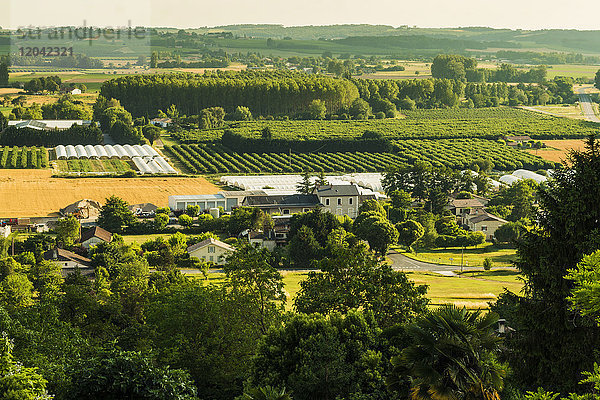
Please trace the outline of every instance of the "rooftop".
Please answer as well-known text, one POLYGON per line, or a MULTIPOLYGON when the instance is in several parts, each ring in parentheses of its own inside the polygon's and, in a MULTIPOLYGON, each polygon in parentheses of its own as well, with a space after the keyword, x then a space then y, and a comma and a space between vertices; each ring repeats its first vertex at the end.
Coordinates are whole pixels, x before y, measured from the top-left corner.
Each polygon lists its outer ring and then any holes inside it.
POLYGON ((330 185, 320 186, 316 188, 314 193, 320 197, 348 196, 357 196, 361 194, 357 186, 352 184, 353 185, 330 185))
POLYGON ((210 245, 212 245, 220 247, 229 251, 234 251, 235 249, 231 246, 219 240, 213 238, 209 238, 196 244, 188 247, 187 250, 188 253, 193 251, 204 247, 210 245))
POLYGON ((242 204, 249 206, 314 206, 320 203, 316 195, 294 194, 292 195, 252 196, 247 196, 242 204))
POLYGON ((82 232, 80 242, 84 242, 94 237, 96 237, 106 242, 110 242, 112 238, 112 234, 99 226, 95 226, 82 232))

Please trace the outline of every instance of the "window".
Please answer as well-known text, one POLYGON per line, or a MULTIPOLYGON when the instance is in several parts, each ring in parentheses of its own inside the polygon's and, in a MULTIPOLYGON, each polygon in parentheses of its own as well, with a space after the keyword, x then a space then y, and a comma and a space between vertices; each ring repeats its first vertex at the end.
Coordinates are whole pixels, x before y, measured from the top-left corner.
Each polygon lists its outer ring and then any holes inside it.
POLYGON ((209 246, 208 249, 208 253, 215 253, 215 247, 213 246, 209 246))
POLYGON ((337 205, 342 205, 342 200, 343 199, 339 198, 337 200, 337 205))
POLYGON ((342 215, 342 208, 337 208, 336 210, 336 214, 338 215, 342 215))
POLYGON ((351 196, 349 199, 349 204, 352 205, 353 203, 353 199, 351 196))
POLYGON ((481 231, 483 232, 487 232, 488 228, 487 226, 481 226, 481 231))
POLYGON ((328 198, 326 199, 325 200, 325 205, 328 206, 330 205, 330 199, 328 198))
POLYGON ((283 212, 284 215, 288 215, 290 214, 290 210, 288 209, 284 209, 283 212))
POLYGON ((210 256, 210 261, 213 262, 214 261, 214 257, 212 256, 210 256))

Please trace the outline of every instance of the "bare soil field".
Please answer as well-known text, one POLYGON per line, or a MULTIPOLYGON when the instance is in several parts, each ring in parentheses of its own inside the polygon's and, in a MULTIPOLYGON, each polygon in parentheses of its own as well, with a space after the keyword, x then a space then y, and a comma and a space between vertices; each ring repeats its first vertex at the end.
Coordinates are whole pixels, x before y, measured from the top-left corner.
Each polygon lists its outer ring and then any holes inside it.
POLYGON ((148 202, 161 206, 167 206, 169 195, 198 194, 215 194, 219 189, 202 177, 192 178, 56 178, 51 178, 52 170, 0 170, 0 217, 36 217, 56 215, 59 209, 80 199, 91 199, 104 203, 105 199, 113 194, 126 200, 131 204, 148 202))
POLYGON ((567 139, 565 140, 544 140, 543 143, 546 144, 547 148, 536 150, 526 150, 529 152, 537 155, 547 160, 557 162, 565 162, 568 151, 572 149, 575 150, 582 150, 584 146, 584 140, 578 139, 567 139))

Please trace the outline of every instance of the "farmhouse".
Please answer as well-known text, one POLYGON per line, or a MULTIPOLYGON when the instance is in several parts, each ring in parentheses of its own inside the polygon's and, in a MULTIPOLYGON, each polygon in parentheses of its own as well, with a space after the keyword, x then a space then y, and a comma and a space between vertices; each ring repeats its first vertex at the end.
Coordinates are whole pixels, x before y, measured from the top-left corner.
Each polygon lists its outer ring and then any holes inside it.
POLYGON ((221 265, 225 264, 227 255, 233 252, 235 249, 231 246, 221 241, 211 238, 210 238, 186 248, 190 257, 195 257, 201 260, 221 265))
POLYGON ((67 250, 59 248, 54 248, 56 249, 46 251, 43 255, 44 259, 49 261, 53 261, 60 265, 62 275, 65 276, 77 269, 81 271, 83 275, 94 275, 94 269, 91 264, 91 260, 87 258, 67 250))
POLYGON ((471 231, 478 231, 483 232, 486 236, 486 240, 493 240, 495 231, 501 226, 507 223, 507 221, 501 218, 489 213, 484 211, 478 215, 472 216, 469 218, 467 218, 466 224, 471 231))
POLYGON ((473 215, 477 215, 481 213, 489 201, 488 199, 478 196, 474 196, 473 198, 465 199, 461 199, 451 198, 448 204, 445 208, 451 212, 451 214, 456 216, 457 220, 460 224, 466 224, 466 220, 469 216, 473 215))
POLYGON ((325 210, 337 215, 347 215, 352 218, 355 218, 358 213, 359 202, 360 198, 360 192, 357 185, 351 184, 353 185, 326 185, 315 188, 314 192, 318 198, 319 202, 323 206, 325 210))
POLYGON ((83 248, 88 249, 92 246, 96 245, 103 242, 109 243, 112 239, 112 234, 101 227, 96 226, 86 230, 82 232, 80 240, 80 244, 83 248))
POLYGON ((65 130, 70 128, 74 125, 82 125, 86 126, 91 124, 93 122, 86 120, 16 120, 12 121, 8 121, 8 127, 13 126, 18 129, 25 128, 29 128, 39 130, 65 130))

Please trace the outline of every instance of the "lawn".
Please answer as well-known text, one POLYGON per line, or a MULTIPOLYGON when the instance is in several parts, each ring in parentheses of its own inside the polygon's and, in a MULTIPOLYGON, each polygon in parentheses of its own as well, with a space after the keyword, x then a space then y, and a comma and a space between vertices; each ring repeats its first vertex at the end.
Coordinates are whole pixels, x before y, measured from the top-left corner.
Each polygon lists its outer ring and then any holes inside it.
POLYGON ((590 65, 568 64, 562 65, 552 65, 548 67, 547 74, 547 78, 552 79, 557 76, 566 76, 574 78, 589 78, 593 79, 599 67, 598 66, 590 65))
MULTIPOLYGON (((464 265, 474 267, 482 267, 484 259, 488 257, 492 259, 493 267, 511 267, 513 262, 516 258, 516 250, 512 249, 498 248, 489 242, 474 248, 466 248, 464 251, 464 265)), ((433 263, 442 264, 455 265, 460 266, 463 253, 461 248, 449 248, 447 249, 439 249, 418 251, 416 254, 404 253, 407 256, 419 260, 433 263)))
POLYGON ((515 293, 519 293, 523 286, 521 282, 515 281, 515 276, 506 276, 506 281, 500 280, 502 276, 497 276, 496 279, 465 277, 449 277, 432 274, 416 273, 408 273, 409 279, 418 284, 425 284, 429 286, 427 297, 431 300, 431 305, 434 306, 450 303, 460 306, 464 306, 470 309, 482 308, 483 309, 488 308, 488 303, 496 300, 497 296, 503 292, 505 288, 515 293))
POLYGON ((158 239, 156 238, 162 237, 166 239, 167 238, 171 236, 171 234, 146 234, 144 235, 124 235, 123 238, 125 244, 132 244, 136 243, 140 245, 148 241, 158 239))
MULTIPOLYGON (((523 285, 518 279, 518 273, 514 271, 489 271, 487 272, 465 274, 461 277, 449 277, 425 273, 408 273, 409 279, 420 285, 424 284, 429 286, 427 297, 431 300, 431 305, 435 306, 448 303, 452 303, 461 306, 465 306, 470 309, 488 308, 488 303, 494 301, 506 288, 518 294, 523 285)), ((286 310, 291 310, 293 306, 293 300, 300 288, 300 282, 307 278, 309 272, 303 271, 282 271, 284 286, 287 296, 286 310)), ((209 273, 206 280, 200 275, 195 275, 196 279, 201 279, 208 283, 223 283, 224 273, 209 273)), ((156 235, 147 235, 148 238, 156 235)))

